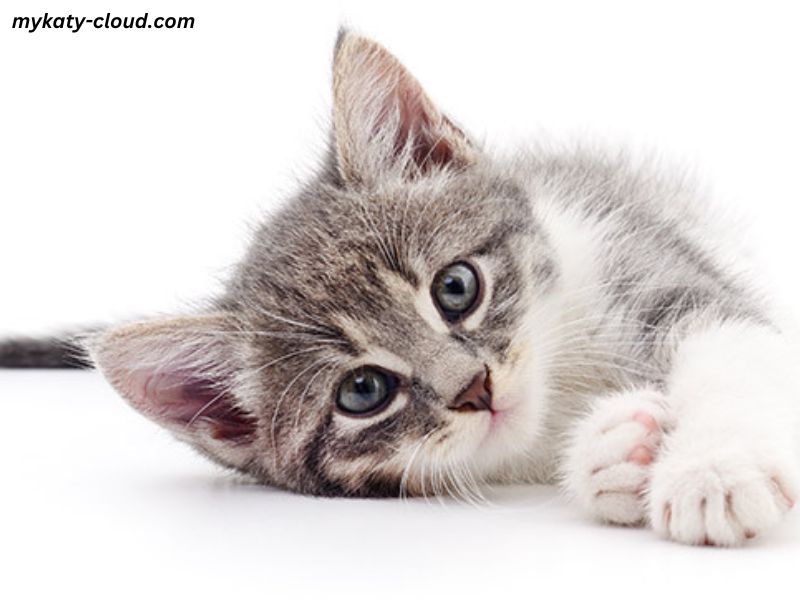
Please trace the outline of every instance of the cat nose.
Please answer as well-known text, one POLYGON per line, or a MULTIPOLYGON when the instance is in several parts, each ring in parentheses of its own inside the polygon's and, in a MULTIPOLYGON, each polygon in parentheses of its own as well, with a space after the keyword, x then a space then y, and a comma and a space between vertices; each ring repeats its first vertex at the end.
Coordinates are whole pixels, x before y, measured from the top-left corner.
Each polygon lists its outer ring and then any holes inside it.
POLYGON ((485 410, 492 411, 492 394, 490 373, 488 367, 476 374, 466 388, 460 392, 457 396, 448 406, 449 409, 461 412, 469 412, 485 410))

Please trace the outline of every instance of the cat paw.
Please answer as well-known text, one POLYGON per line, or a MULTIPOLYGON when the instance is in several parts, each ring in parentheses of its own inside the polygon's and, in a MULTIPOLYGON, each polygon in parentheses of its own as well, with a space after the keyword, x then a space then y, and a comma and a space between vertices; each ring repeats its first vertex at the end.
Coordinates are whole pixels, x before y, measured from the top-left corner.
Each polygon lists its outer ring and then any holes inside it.
POLYGON ((675 541, 695 545, 734 546, 765 531, 777 523, 794 505, 800 495, 800 479, 796 469, 764 466, 755 461, 752 453, 689 460, 684 456, 668 456, 654 468, 650 499, 652 527, 662 535, 675 541))
POLYGON ((657 455, 667 422, 663 394, 650 390, 638 390, 608 397, 601 400, 590 414, 574 427, 565 458, 563 480, 568 493, 594 518, 604 522, 627 525, 644 524, 647 515, 646 504, 643 496, 649 483, 651 466, 657 455))

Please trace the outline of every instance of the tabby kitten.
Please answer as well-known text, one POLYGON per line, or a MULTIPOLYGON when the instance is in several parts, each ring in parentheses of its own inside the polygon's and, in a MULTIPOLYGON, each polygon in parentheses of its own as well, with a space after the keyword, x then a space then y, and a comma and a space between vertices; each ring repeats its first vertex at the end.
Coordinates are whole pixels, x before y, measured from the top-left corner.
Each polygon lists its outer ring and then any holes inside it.
MULTIPOLYGON (((328 162, 281 211, 262 226, 221 296, 203 313, 116 327, 87 338, 90 358, 132 406, 213 460, 266 483, 302 493, 331 496, 478 495, 482 482, 558 482, 590 516, 614 524, 647 524, 670 539, 691 544, 735 545, 775 525, 800 495, 800 415, 793 348, 762 298, 728 260, 710 231, 716 223, 701 214, 698 195, 684 180, 667 176, 619 156, 579 150, 518 153, 507 159, 489 155, 434 105, 411 74, 379 44, 344 31, 336 43, 333 71, 333 133, 328 162)), ((60 354, 18 342, 0 348, 0 364, 50 364, 60 354)))

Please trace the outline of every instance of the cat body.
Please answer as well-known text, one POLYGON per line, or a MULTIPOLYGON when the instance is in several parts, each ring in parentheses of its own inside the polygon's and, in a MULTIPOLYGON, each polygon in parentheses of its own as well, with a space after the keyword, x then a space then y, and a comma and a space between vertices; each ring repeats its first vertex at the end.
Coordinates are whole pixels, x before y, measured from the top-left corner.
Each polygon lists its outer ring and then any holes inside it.
POLYGON ((527 151, 504 158, 489 155, 435 107, 414 78, 382 46, 344 31, 337 42, 334 64, 334 129, 329 157, 314 178, 260 228, 222 295, 197 314, 120 326, 87 338, 92 360, 132 406, 215 461, 269 484, 303 493, 334 496, 479 495, 482 482, 558 482, 589 515, 612 524, 648 524, 667 537, 685 543, 735 545, 775 524, 800 494, 800 409, 794 348, 762 296, 739 269, 730 245, 711 232, 725 229, 706 215, 701 196, 688 181, 618 155, 587 149, 527 151))

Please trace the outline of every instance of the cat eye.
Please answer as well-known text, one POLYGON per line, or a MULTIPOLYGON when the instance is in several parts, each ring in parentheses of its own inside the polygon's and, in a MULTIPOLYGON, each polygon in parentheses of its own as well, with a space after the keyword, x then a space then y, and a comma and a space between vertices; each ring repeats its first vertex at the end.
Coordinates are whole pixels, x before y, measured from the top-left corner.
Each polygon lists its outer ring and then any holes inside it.
POLYGON ((437 306, 445 320, 455 323, 464 319, 476 308, 479 303, 481 288, 479 275, 473 266, 465 262, 456 262, 441 270, 435 277, 431 289, 431 293, 437 306))
POLYGON ((367 416, 378 412, 387 406, 393 397, 398 386, 397 377, 377 367, 365 366, 354 370, 348 374, 340 384, 337 392, 336 405, 342 411, 353 416, 367 416))

